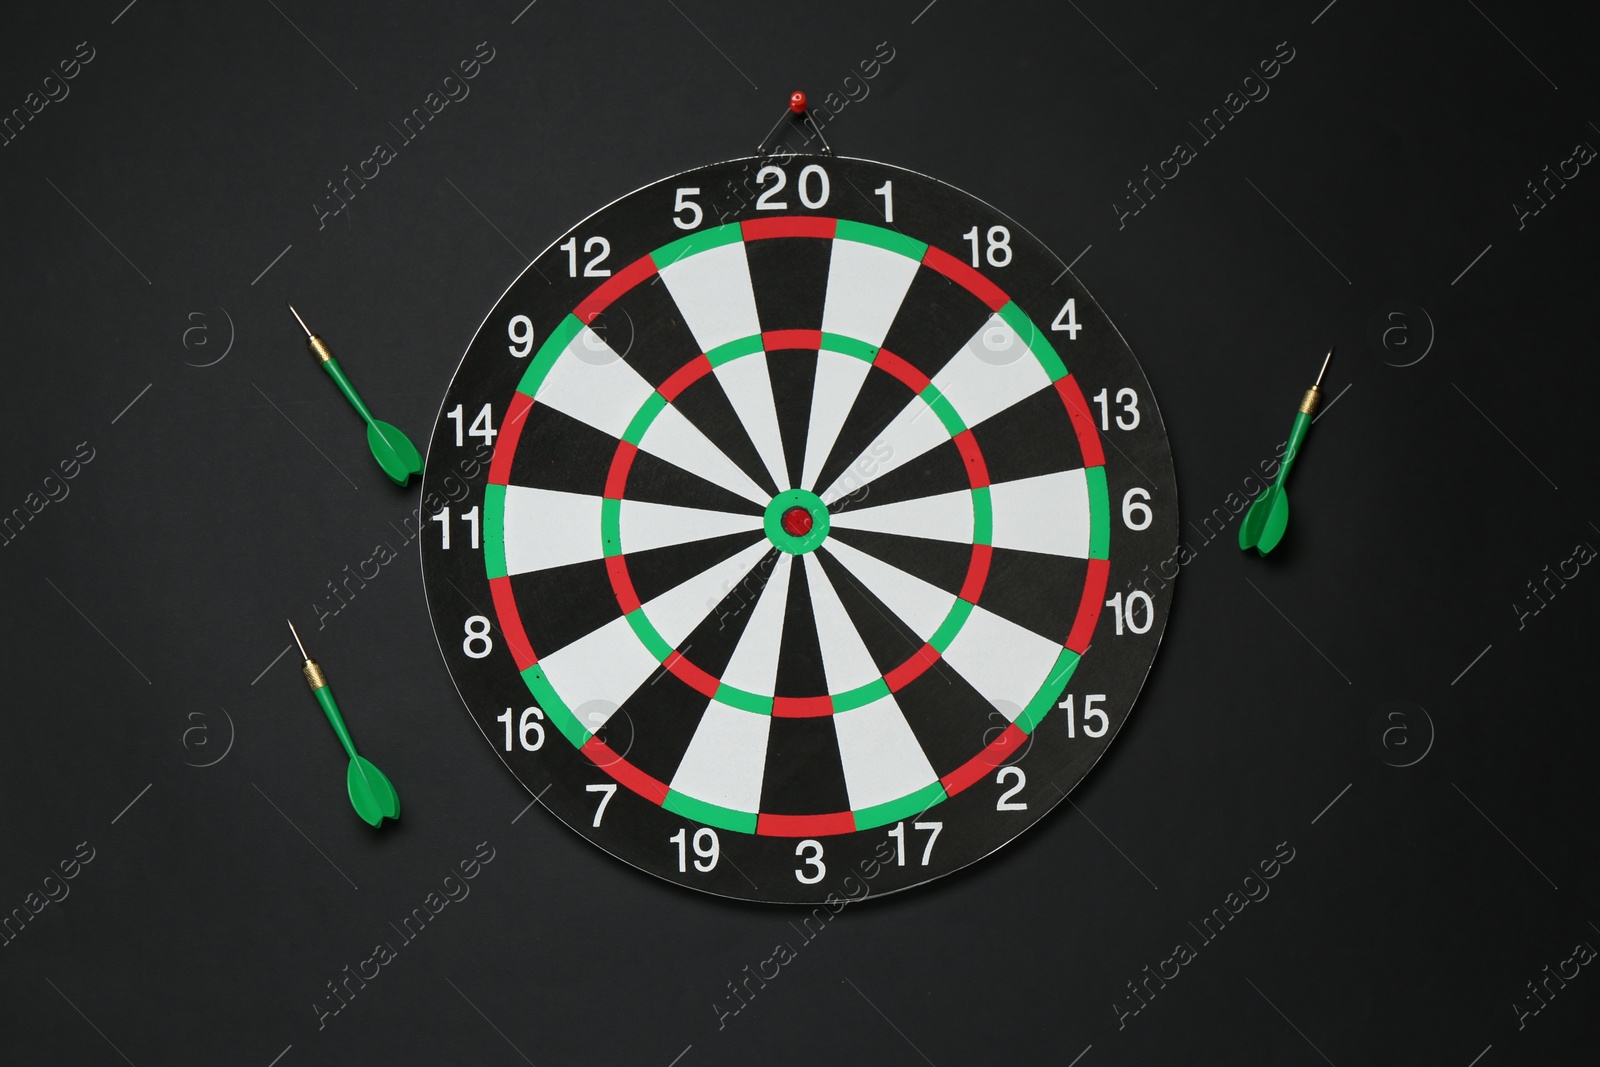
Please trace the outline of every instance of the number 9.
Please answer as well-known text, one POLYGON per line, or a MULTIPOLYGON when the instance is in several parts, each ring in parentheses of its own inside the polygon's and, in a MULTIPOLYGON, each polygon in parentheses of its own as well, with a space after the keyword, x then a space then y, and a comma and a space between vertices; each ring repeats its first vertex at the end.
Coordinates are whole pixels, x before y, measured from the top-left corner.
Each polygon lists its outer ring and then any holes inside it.
POLYGON ((527 358, 531 352, 534 338, 534 329, 530 318, 525 315, 516 315, 509 321, 507 331, 508 337, 512 343, 508 347, 509 353, 516 358, 527 358))

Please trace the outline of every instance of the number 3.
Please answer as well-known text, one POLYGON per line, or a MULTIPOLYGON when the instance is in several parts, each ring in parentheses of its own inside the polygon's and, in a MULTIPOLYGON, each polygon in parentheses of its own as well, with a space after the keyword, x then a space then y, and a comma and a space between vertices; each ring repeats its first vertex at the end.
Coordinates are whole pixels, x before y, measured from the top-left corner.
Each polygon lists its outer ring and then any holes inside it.
POLYGON ((812 839, 807 839, 798 843, 794 854, 802 858, 814 873, 808 873, 805 869, 797 868, 794 873, 800 883, 810 885, 820 882, 826 876, 826 866, 822 861, 823 847, 819 841, 812 839))

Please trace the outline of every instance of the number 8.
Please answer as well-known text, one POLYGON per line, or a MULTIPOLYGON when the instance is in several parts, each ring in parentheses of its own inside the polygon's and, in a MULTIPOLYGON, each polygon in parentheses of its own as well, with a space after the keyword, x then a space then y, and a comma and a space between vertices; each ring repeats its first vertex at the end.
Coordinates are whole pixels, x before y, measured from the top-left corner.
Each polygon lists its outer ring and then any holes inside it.
POLYGON ((492 641, 490 637, 490 621, 483 615, 473 615, 466 619, 464 625, 465 637, 462 644, 464 654, 473 659, 482 659, 487 657, 492 649, 492 641), (481 646, 481 650, 475 650, 475 646, 481 646))

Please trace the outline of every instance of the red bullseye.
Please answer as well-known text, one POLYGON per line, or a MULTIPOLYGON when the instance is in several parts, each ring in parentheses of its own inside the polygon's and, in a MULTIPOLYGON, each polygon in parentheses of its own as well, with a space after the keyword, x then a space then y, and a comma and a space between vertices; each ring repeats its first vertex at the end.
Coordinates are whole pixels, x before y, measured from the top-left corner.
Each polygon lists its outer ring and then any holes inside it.
POLYGON ((803 537, 811 532, 814 522, 813 518, 809 511, 802 507, 796 506, 787 510, 781 517, 781 525, 785 532, 794 537, 803 537))

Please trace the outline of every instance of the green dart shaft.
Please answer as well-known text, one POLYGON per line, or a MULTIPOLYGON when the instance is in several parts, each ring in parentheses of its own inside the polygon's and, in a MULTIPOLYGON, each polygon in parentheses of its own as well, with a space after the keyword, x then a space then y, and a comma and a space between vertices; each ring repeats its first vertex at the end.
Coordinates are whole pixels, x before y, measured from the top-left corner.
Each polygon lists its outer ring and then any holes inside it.
POLYGON ((370 424, 374 421, 374 417, 347 376, 338 363, 328 345, 317 335, 312 332, 294 308, 290 305, 291 312, 306 332, 308 346, 319 362, 336 384, 344 396, 366 423, 370 424))
POLYGON ((303 658, 303 672, 314 695, 348 755, 353 759, 358 756, 352 737, 343 719, 326 678, 319 665, 305 650, 291 621, 290 627, 303 658))
POLYGON ((1240 526, 1239 541, 1241 549, 1255 549, 1262 555, 1269 553, 1281 540, 1288 522, 1289 506, 1286 485, 1290 471, 1303 445, 1321 398, 1320 386, 1333 353, 1331 348, 1315 383, 1304 395, 1298 410, 1273 484, 1258 496, 1247 511, 1240 526))

